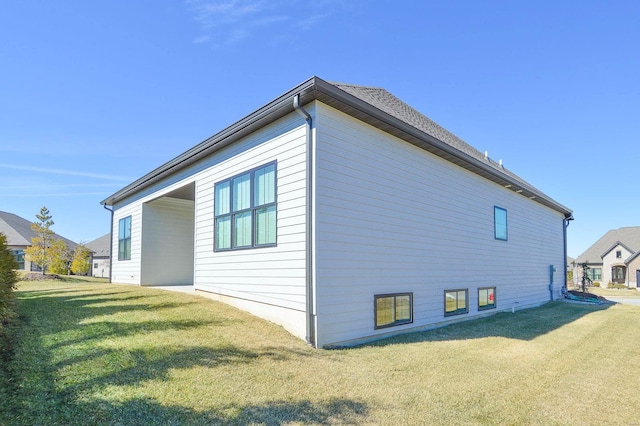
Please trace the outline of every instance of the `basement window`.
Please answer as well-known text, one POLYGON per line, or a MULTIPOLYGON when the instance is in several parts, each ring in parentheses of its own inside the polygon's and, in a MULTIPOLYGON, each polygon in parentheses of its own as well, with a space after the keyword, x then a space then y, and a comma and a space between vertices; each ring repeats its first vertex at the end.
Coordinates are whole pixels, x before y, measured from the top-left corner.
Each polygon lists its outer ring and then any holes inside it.
POLYGON ((444 302, 445 306, 445 316, 451 316, 456 315, 465 314, 469 312, 468 305, 468 289, 459 289, 457 290, 445 290, 444 294, 445 298, 444 302))
POLYGON ((478 288, 478 310, 481 311, 481 310, 494 309, 496 306, 496 301, 495 297, 496 289, 495 287, 488 287, 484 288, 478 288))
POLYGON ((395 294, 390 294, 374 295, 374 303, 375 329, 390 327, 414 322, 413 321, 413 293, 397 293, 395 294))

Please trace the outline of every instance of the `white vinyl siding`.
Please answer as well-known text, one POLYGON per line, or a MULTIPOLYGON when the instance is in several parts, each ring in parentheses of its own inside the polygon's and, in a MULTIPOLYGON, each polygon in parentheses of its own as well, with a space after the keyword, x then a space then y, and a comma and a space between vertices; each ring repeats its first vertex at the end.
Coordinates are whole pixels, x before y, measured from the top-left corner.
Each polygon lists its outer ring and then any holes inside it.
POLYGON ((142 207, 139 203, 133 203, 114 210, 114 231, 112 235, 112 246, 114 250, 112 258, 112 275, 111 280, 117 283, 140 284, 141 246, 141 229, 142 207), (118 227, 120 220, 125 218, 131 215, 131 256, 129 260, 118 260, 118 252, 119 236, 118 227))
MULTIPOLYGON (((259 132, 217 153, 223 158, 199 178, 196 190, 195 288, 227 297, 283 308, 272 315, 257 305, 250 306, 245 303, 242 307, 282 325, 297 336, 304 338, 305 332, 304 314, 305 308, 305 207, 306 181, 305 176, 306 140, 305 136, 306 126, 297 114, 291 114, 259 132), (256 202, 266 202, 277 196, 277 211, 257 212, 258 227, 265 215, 276 215, 276 226, 274 230, 267 230, 271 235, 257 235, 258 241, 262 238, 277 238, 277 244, 248 250, 236 250, 218 251, 214 250, 215 234, 214 211, 223 212, 225 208, 214 206, 215 184, 244 174, 271 162, 277 163, 277 169, 274 193, 265 192, 256 202)), ((269 183, 263 180, 259 185, 269 183)))
POLYGON ((194 240, 194 205, 192 201, 164 197, 144 204, 143 209, 142 267, 141 280, 142 285, 170 285, 193 284, 194 240))
MULTIPOLYGON (((142 206, 171 192, 191 184, 195 186, 195 200, 191 202, 194 210, 194 261, 193 283, 196 289, 225 297, 224 301, 280 324, 300 338, 305 337, 305 263, 306 125, 297 113, 292 113, 279 120, 186 168, 114 205, 114 225, 123 217, 132 214, 132 259, 126 262, 113 262, 113 282, 141 284, 141 270, 145 269, 140 258, 142 235, 142 206), (278 245, 252 250, 214 252, 214 184, 270 162, 277 162, 277 219, 276 232, 278 245)), ((117 248, 117 233, 113 245, 117 248)))
POLYGON ((324 105, 318 104, 317 124, 316 199, 316 261, 319 338, 321 343, 343 342, 367 336, 384 334, 392 329, 375 330, 371 299, 374 294, 413 292, 414 313, 413 324, 394 327, 393 330, 440 324, 457 318, 444 318, 443 295, 446 289, 469 288, 469 314, 461 317, 469 318, 478 314, 477 287, 496 286, 503 309, 539 304, 549 300, 548 281, 549 265, 563 265, 563 215, 409 144, 324 105), (509 214, 509 240, 503 242, 494 238, 494 205, 502 206, 509 214))

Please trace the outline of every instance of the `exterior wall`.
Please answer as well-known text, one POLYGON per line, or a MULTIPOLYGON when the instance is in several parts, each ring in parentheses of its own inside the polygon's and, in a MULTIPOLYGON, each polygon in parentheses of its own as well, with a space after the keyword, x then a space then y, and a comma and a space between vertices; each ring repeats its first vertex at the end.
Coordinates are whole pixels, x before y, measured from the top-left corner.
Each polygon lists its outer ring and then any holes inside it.
POLYGON ((164 197, 144 204, 143 210, 142 267, 141 281, 142 285, 166 285, 193 284, 194 258, 194 201, 164 197), (164 266, 171 265, 170 269, 164 266))
POLYGON ((306 126, 301 117, 294 113, 234 144, 216 155, 220 160, 197 180, 196 192, 195 289, 212 293, 221 300, 279 324, 301 339, 306 335, 305 258, 306 126), (215 183, 275 160, 277 163, 277 246, 221 252, 214 252, 214 187, 215 183))
POLYGON ((92 263, 92 271, 91 273, 93 277, 108 278, 109 276, 109 270, 110 258, 98 258, 94 257, 92 263))
POLYGON ((627 265, 628 269, 627 270, 627 280, 629 287, 639 288, 639 284, 637 280, 637 271, 640 271, 640 256, 638 256, 627 265))
MULTIPOLYGON (((573 282, 575 287, 581 287, 582 283, 583 270, 580 264, 576 264, 573 270, 574 271, 573 278, 574 276, 573 282)), ((587 263, 588 267, 592 269, 600 269, 602 278, 594 280, 594 282, 599 282, 601 287, 606 287, 607 282, 604 279, 604 267, 602 263, 587 263)), ((609 269, 609 275, 612 273, 609 269)))
POLYGON ((320 103, 316 120, 317 129, 315 225, 316 283, 319 345, 345 343, 439 325, 487 314, 487 310, 478 313, 478 287, 496 286, 497 309, 493 311, 517 309, 541 304, 549 300, 549 266, 554 264, 554 298, 559 298, 564 276, 563 215, 443 160, 423 150, 360 122, 320 103), (413 292, 413 324, 374 330, 374 294, 413 292), (469 289, 469 314, 444 317, 444 292, 448 289, 469 289), (508 242, 494 239, 494 206, 505 208, 508 213, 508 242))
MULTIPOLYGON (((608 282, 612 282, 612 266, 627 266, 624 264, 624 260, 630 257, 633 253, 628 250, 621 245, 617 245, 616 247, 609 251, 606 255, 602 257, 603 266, 602 267, 602 286, 604 287, 608 286, 608 282), (621 251, 622 253, 620 258, 616 257, 616 251, 621 251)), ((629 269, 626 273, 625 282, 629 277, 629 269)), ((635 271, 632 272, 635 274, 635 271)))
MULTIPOLYGON (((162 196, 191 184, 195 184, 195 200, 193 204, 193 282, 196 290, 279 324, 300 338, 304 338, 306 331, 305 263, 306 125, 298 114, 292 113, 219 151, 114 205, 113 252, 113 282, 143 285, 147 272, 142 261, 142 247, 148 250, 147 238, 156 232, 147 233, 147 226, 154 226, 149 220, 150 207, 162 196), (272 161, 277 161, 277 246, 224 252, 214 252, 214 183, 272 161), (118 261, 118 220, 132 215, 131 261, 118 261)), ((313 114, 313 105, 306 108, 313 114)), ((145 262, 152 261, 145 255, 145 262)))
POLYGON ((141 284, 141 256, 142 234, 142 202, 138 201, 129 204, 123 204, 120 206, 114 206, 113 220, 112 247, 111 260, 112 258, 112 282, 127 284, 141 284), (131 216, 131 260, 119 260, 118 255, 119 221, 127 216, 131 216))

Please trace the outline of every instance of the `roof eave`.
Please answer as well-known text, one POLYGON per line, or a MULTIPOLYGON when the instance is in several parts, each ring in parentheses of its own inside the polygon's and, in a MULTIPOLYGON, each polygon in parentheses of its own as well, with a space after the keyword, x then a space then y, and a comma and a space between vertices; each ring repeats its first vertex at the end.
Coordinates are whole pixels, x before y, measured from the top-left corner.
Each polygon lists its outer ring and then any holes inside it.
POLYGON ((262 127, 294 111, 292 99, 295 95, 300 94, 300 104, 304 105, 316 100, 335 108, 349 115, 419 147, 459 166, 561 213, 567 218, 573 214, 571 210, 555 201, 536 189, 455 148, 352 95, 317 77, 312 77, 249 115, 149 173, 102 201, 102 205, 111 205, 157 182, 167 176, 190 165, 262 127))
POLYGON ((111 206, 115 203, 143 189, 148 187, 169 175, 193 164, 201 159, 249 134, 263 126, 286 115, 294 110, 292 101, 293 95, 301 94, 301 103, 307 103, 313 99, 312 93, 317 77, 312 77, 274 100, 235 123, 231 125, 140 178, 103 200, 101 204, 111 206))

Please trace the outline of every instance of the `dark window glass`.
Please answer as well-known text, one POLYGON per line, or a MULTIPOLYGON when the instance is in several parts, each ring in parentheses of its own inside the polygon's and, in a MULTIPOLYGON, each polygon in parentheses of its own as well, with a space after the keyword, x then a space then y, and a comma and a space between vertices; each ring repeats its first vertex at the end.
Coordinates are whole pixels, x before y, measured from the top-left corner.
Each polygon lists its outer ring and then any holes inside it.
POLYGON ((119 220, 118 235, 118 260, 131 260, 131 216, 129 216, 119 220))
POLYGON ((214 235, 214 249, 218 251, 276 245, 276 210, 276 163, 271 163, 235 176, 230 179, 216 183, 214 190, 215 218, 214 235))

